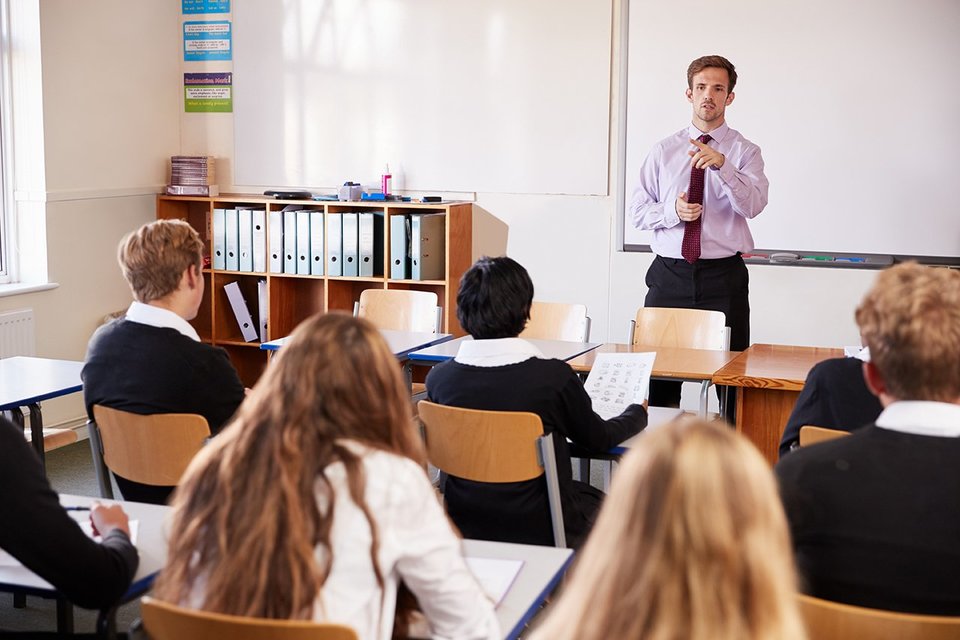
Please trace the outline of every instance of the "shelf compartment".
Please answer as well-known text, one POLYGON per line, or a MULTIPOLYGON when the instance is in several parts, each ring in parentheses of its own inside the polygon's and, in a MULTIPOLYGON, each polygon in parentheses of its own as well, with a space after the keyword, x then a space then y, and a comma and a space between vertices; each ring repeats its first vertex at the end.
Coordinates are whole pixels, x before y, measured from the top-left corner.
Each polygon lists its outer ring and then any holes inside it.
POLYGON ((226 343, 217 343, 226 350, 245 387, 253 387, 262 374, 267 364, 267 352, 263 351, 258 348, 251 348, 259 343, 236 344, 226 343))
POLYGON ((300 322, 313 315, 324 311, 325 283, 323 278, 307 276, 285 276, 274 275, 268 279, 269 285, 268 289, 269 309, 268 337, 272 340, 285 337, 291 333, 300 322))
MULTIPOLYGON (((236 272, 218 272, 213 274, 211 297, 214 301, 213 326, 213 338, 216 343, 230 342, 245 343, 241 330, 225 290, 226 285, 233 282, 237 282, 248 309, 255 328, 259 335, 258 281, 263 280, 260 276, 252 275, 236 272)), ((259 340, 249 343, 259 346, 259 340)))

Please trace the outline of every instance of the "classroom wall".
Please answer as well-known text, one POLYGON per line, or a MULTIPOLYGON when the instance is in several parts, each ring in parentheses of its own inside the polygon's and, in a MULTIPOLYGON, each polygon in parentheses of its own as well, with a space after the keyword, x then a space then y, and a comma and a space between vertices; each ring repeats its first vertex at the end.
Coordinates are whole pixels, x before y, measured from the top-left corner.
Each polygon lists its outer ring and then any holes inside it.
MULTIPOLYGON (((50 280, 61 286, 50 291, 0 298, 0 311, 30 307, 36 312, 38 356, 82 358, 88 338, 104 314, 126 307, 131 299, 114 260, 115 246, 124 233, 154 218, 154 195, 165 181, 166 159, 175 152, 216 154, 222 189, 243 189, 232 184, 233 114, 183 114, 180 53, 180 3, 175 0, 149 0, 133 3, 116 0, 43 0, 41 11, 45 177, 39 204, 45 222, 50 280)), ((615 183, 605 197, 476 193, 474 255, 508 253, 530 269, 540 299, 586 303, 592 317, 594 340, 625 340, 628 321, 644 297, 643 275, 652 257, 648 254, 617 252, 615 183)), ((765 266, 751 266, 754 341, 833 346, 857 342, 852 309, 872 280, 874 272, 765 266)), ((82 406, 77 397, 44 404, 47 425, 82 420, 82 406)), ((615 143, 621 124, 612 108, 610 174, 615 177, 619 169, 615 143)), ((614 37, 612 105, 618 100, 618 41, 614 37)), ((735 106, 729 112, 730 122, 748 132, 749 122, 739 123, 735 106)), ((616 0, 613 17, 620 16, 616 0)))
MULTIPOLYGON (((179 149, 179 3, 166 0, 127 2, 120 0, 44 0, 40 5, 41 50, 45 173, 31 185, 18 184, 18 197, 45 222, 49 280, 60 285, 52 290, 0 298, 0 311, 32 307, 35 317, 37 356, 82 360, 88 338, 106 313, 128 307, 131 297, 115 260, 116 247, 122 235, 155 217, 155 195, 165 181, 166 159, 179 149)), ((78 395, 44 403, 44 425, 82 423, 85 414, 78 395)))
MULTIPOLYGON (((616 143, 621 127, 616 107, 620 99, 619 66, 621 0, 615 0, 613 16, 610 169, 611 181, 607 196, 530 195, 495 193, 466 194, 475 197, 474 256, 508 253, 527 267, 533 278, 539 300, 586 303, 593 320, 592 339, 599 340, 625 341, 628 322, 642 302, 646 292, 643 277, 652 257, 649 253, 620 253, 617 235, 618 219, 615 177, 620 169, 616 143)), ((856 303, 871 282, 875 272, 751 265, 753 341, 822 346, 841 346, 859 341, 852 314, 856 303)), ((184 153, 212 153, 218 156, 218 172, 222 182, 233 181, 230 165, 234 150, 233 114, 181 114, 184 153)), ((739 122, 735 105, 728 113, 731 123, 749 134, 749 122, 739 122)), ((259 189, 230 184, 227 190, 254 191, 259 189)), ((775 205, 762 215, 777 216, 775 205)), ((538 151, 549 156, 549 148, 538 151)))

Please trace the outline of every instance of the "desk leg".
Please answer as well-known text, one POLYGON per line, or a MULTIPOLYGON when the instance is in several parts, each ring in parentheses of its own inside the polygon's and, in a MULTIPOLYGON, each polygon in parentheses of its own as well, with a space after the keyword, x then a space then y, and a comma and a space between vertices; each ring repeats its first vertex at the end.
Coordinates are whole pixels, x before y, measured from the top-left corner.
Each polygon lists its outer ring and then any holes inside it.
POLYGON ((29 405, 30 413, 30 423, 32 444, 40 459, 45 472, 45 458, 43 432, 43 422, 41 409, 39 403, 34 403, 29 405))
POLYGON ((96 627, 96 633, 99 638, 107 638, 112 639, 116 637, 116 617, 117 607, 101 610, 98 615, 96 627))
POLYGON ((57 597, 56 601, 57 619, 57 631, 58 635, 68 635, 73 633, 74 629, 74 617, 73 606, 67 599, 57 597))
POLYGON ((412 363, 408 360, 406 360, 403 365, 403 370, 404 378, 409 394, 412 395, 412 363))
POLYGON ((779 444, 783 430, 799 395, 799 391, 789 391, 778 389, 742 387, 737 389, 736 414, 736 429, 753 442, 771 465, 778 460, 779 444))

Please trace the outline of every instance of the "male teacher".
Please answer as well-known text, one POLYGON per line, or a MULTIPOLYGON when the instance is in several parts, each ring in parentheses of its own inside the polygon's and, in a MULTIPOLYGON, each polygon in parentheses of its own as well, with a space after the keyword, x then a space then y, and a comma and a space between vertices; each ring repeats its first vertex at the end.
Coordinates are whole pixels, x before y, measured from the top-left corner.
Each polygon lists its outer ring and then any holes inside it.
MULTIPOLYGON (((714 55, 696 59, 688 66, 686 98, 693 105, 692 124, 656 144, 643 163, 630 206, 631 220, 638 229, 654 231, 651 247, 656 256, 646 276, 645 306, 714 310, 723 312, 731 332, 731 350, 743 350, 749 346, 748 272, 740 253, 752 251, 754 244, 746 221, 758 215, 767 204, 768 184, 759 148, 725 123, 725 108, 733 102, 737 75, 734 65, 722 56, 714 55)), ((651 385, 650 404, 661 406, 680 406, 681 382, 656 382, 651 385)))

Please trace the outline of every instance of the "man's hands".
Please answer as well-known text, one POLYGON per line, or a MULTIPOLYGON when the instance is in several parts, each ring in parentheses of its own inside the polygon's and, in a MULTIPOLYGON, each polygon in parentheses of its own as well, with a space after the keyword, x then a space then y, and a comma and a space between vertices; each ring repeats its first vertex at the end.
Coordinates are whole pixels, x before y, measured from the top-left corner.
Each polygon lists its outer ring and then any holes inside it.
POLYGON ((688 152, 692 159, 691 165, 701 169, 705 169, 711 167, 718 169, 724 164, 725 158, 723 154, 696 139, 690 139, 690 143, 697 148, 688 152))
POLYGON ((690 203, 686 201, 687 196, 687 192, 681 192, 676 201, 675 207, 678 217, 685 222, 692 222, 699 218, 703 210, 703 206, 699 204, 690 203))
POLYGON ((91 506, 90 518, 95 533, 105 536, 115 529, 120 529, 130 536, 130 530, 128 517, 119 504, 104 504, 96 502, 91 506))
MULTIPOLYGON (((701 169, 712 167, 718 169, 724 164, 725 158, 723 154, 698 140, 690 139, 690 141, 696 148, 688 152, 691 157, 691 165, 701 169)), ((702 205, 687 202, 687 192, 683 192, 676 198, 675 211, 682 222, 691 222, 696 220, 701 216, 703 209, 702 205)))

